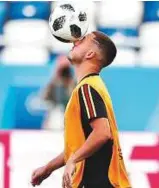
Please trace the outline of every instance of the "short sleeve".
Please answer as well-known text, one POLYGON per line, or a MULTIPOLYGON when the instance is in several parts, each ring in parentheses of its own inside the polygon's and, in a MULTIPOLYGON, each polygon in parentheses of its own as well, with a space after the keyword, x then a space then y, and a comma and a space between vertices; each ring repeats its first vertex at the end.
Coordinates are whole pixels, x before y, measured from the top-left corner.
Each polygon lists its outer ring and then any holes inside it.
POLYGON ((83 85, 79 88, 79 98, 81 113, 82 118, 87 121, 89 122, 94 119, 96 118, 100 118, 104 117, 107 118, 107 114, 106 107, 103 100, 100 95, 94 88, 87 84, 83 85))

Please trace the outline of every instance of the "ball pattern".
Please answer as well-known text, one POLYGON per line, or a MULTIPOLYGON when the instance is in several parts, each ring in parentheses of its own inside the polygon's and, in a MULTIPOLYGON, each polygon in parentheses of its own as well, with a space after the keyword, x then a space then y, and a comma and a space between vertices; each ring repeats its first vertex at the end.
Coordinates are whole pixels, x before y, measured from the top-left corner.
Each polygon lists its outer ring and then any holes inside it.
POLYGON ((76 26, 78 25, 72 24, 74 25, 70 25, 71 35, 76 38, 80 38, 81 36, 81 31, 80 27, 76 26))
POLYGON ((56 39, 62 42, 66 43, 70 43, 71 41, 57 36, 55 35, 53 35, 56 39))
POLYGON ((64 4, 60 6, 62 9, 75 12, 75 10, 71 4, 64 4))
POLYGON ((81 11, 78 17, 80 22, 81 21, 82 23, 82 21, 86 21, 87 20, 87 16, 85 12, 82 13, 81 11))
POLYGON ((53 27, 54 31, 56 31, 62 28, 63 28, 64 23, 66 22, 66 16, 62 16, 56 19, 55 20, 52 27, 53 27))

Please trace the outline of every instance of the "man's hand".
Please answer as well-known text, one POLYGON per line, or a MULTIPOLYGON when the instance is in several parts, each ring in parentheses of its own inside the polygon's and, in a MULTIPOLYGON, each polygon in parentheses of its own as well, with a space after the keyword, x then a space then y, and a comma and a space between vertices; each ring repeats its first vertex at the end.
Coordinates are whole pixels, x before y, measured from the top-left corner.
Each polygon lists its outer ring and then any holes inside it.
POLYGON ((34 186, 39 185, 43 182, 42 181, 49 177, 52 172, 64 166, 65 165, 64 158, 64 152, 62 152, 62 153, 58 155, 58 156, 47 163, 46 165, 36 169, 32 174, 31 180, 31 184, 34 186))
POLYGON ((44 180, 48 177, 50 176, 51 172, 48 171, 46 167, 47 166, 43 166, 43 167, 38 168, 32 173, 31 182, 32 186, 40 185, 42 182, 44 180))
POLYGON ((76 167, 75 164, 71 158, 66 164, 66 165, 63 177, 62 187, 65 188, 72 188, 72 177, 75 172, 76 167))

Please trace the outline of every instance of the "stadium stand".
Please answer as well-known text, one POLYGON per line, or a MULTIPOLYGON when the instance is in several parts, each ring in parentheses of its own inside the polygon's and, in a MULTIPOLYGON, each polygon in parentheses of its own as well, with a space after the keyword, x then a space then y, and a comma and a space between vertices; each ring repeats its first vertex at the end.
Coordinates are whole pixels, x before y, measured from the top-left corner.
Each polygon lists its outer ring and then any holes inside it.
POLYGON ((0 3, 0 33, 2 36, 3 32, 3 27, 5 22, 7 18, 7 12, 8 10, 7 3, 2 1, 0 3))
POLYGON ((135 50, 138 46, 138 31, 142 18, 143 10, 143 6, 142 2, 132 1, 134 2, 128 2, 124 3, 124 7, 120 2, 116 2, 112 1, 110 2, 106 1, 106 2, 103 1, 100 5, 99 17, 98 22, 98 30, 99 30, 105 33, 110 36, 115 42, 118 48, 118 55, 115 62, 114 63, 115 66, 132 66, 132 64, 136 65, 135 64, 137 56, 137 52, 135 50))
MULTIPOLYGON (((117 2, 101 1, 103 2, 89 3, 90 25, 89 32, 96 29, 100 30, 110 36, 115 42, 118 48, 118 55, 113 66, 130 66, 138 64, 149 64, 145 62, 151 63, 157 66, 158 58, 154 58, 154 55, 159 42, 157 37, 159 28, 159 14, 158 12, 159 2, 125 2, 123 7, 122 3, 117 2), (129 60, 125 63, 125 55, 129 60), (154 50, 151 50, 153 46, 154 50), (137 50, 141 48, 141 51, 137 50), (98 7, 98 11, 96 11, 98 7)), ((48 26, 48 21, 50 13, 56 3, 47 2, 35 2, 29 1, 25 2, 0 2, 0 25, 2 26, 0 29, 0 35, 1 39, 0 44, 2 46, 4 42, 6 47, 1 51, 0 58, 1 63, 5 64, 16 64, 16 54, 18 49, 21 48, 21 54, 30 53, 28 46, 36 47, 37 51, 36 50, 35 55, 31 57, 35 59, 33 65, 53 63, 57 56, 61 54, 66 54, 72 46, 71 44, 63 44, 51 36, 48 26), (38 54, 44 57, 43 63, 38 59, 38 54), (5 56, 10 56, 9 58, 5 56)), ((18 61, 23 65, 31 64, 30 60, 25 58, 22 54, 18 61)))
POLYGON ((139 59, 141 65, 146 66, 159 66, 159 57, 158 50, 159 40, 158 36, 159 30, 159 2, 155 1, 157 2, 145 2, 144 7, 143 23, 142 24, 140 28, 140 35, 139 40, 141 48, 139 59))
POLYGON ((2 2, 1 0, 0 5, 0 52, 3 48, 3 44, 4 46, 3 41, 3 32, 4 24, 7 18, 8 8, 8 6, 6 2, 2 2))
POLYGON ((35 65, 39 65, 43 64, 44 65, 48 63, 50 59, 50 54, 48 48, 49 41, 48 40, 49 31, 48 28, 48 23, 47 21, 49 18, 51 8, 50 6, 50 2, 9 2, 8 5, 8 19, 4 27, 4 39, 6 47, 1 52, 0 57, 0 61, 4 64, 10 65, 15 64, 28 65, 32 64, 35 65))
POLYGON ((13 20, 22 19, 41 19, 48 20, 49 16, 50 16, 50 12, 51 8, 50 2, 44 1, 38 1, 40 2, 32 1, 24 1, 12 2, 12 0, 9 4, 10 8, 9 14, 9 18, 13 20))

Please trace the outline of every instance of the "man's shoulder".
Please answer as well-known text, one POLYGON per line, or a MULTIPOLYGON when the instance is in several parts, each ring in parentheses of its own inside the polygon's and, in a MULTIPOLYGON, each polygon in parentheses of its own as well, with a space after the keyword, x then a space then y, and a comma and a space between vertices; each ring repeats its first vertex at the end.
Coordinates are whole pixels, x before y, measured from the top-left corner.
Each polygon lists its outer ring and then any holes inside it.
POLYGON ((91 76, 93 77, 89 77, 81 81, 76 87, 77 90, 80 90, 78 89, 85 85, 89 85, 89 86, 94 88, 98 90, 98 88, 100 88, 104 86, 105 88, 105 85, 103 81, 100 76, 91 76))

